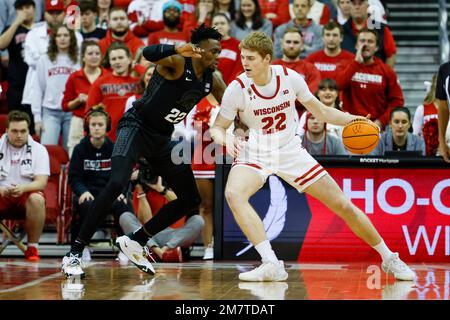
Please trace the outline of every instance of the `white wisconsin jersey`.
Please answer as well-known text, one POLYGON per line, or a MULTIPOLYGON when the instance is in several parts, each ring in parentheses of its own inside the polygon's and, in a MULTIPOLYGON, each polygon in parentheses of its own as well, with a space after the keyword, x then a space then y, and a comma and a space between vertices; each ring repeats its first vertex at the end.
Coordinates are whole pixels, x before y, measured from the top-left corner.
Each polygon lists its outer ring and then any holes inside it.
POLYGON ((308 101, 312 96, 304 80, 296 72, 281 65, 271 65, 272 75, 270 82, 264 86, 259 86, 255 85, 252 79, 247 77, 245 73, 241 74, 227 89, 222 102, 221 113, 226 119, 234 119, 235 114, 237 113, 241 121, 250 128, 248 144, 251 146, 256 146, 260 149, 275 149, 287 144, 295 136, 297 127, 297 113, 295 107, 295 102, 297 98, 301 101, 308 101))

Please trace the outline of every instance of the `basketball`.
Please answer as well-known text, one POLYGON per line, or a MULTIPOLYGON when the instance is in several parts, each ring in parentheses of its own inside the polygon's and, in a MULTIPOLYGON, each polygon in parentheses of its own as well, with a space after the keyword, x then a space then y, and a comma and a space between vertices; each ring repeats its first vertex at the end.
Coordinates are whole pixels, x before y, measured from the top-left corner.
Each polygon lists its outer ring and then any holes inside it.
POLYGON ((349 152, 356 154, 360 154, 364 155, 370 153, 377 145, 379 141, 379 130, 377 126, 369 121, 363 120, 358 119, 351 122, 345 126, 342 132, 342 140, 345 147, 349 152))

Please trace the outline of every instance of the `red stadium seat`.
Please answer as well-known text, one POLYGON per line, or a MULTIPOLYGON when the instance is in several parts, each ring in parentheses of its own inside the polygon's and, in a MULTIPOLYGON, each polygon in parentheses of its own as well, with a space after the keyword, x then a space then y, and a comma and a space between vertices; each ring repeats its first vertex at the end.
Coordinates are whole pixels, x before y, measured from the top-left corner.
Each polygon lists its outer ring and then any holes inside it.
POLYGON ((60 146, 56 145, 46 145, 47 150, 50 158, 50 176, 44 192, 46 199, 46 224, 56 225, 57 235, 57 243, 61 244, 65 242, 67 238, 67 231, 70 224, 71 211, 70 206, 70 192, 67 181, 68 167, 69 158, 66 150, 60 146))
POLYGON ((7 121, 8 115, 6 114, 0 114, 0 136, 4 134, 6 131, 7 125, 7 121))
POLYGON ((2 90, 0 90, 1 91, 0 96, 0 114, 7 114, 9 109, 8 106, 6 95, 7 89, 8 91, 8 82, 6 81, 0 83, 0 86, 2 90))

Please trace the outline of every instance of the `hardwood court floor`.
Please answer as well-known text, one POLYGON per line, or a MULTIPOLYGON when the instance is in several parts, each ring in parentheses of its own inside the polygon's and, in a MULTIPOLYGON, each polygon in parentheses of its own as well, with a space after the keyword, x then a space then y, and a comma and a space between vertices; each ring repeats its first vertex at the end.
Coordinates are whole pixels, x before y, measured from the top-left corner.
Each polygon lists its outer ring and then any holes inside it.
POLYGON ((371 265, 362 263, 324 264, 314 264, 300 263, 293 261, 285 263, 290 277, 286 282, 270 283, 250 283, 240 282, 237 276, 240 271, 252 269, 258 262, 205 261, 198 260, 181 263, 155 263, 156 275, 152 276, 143 273, 132 265, 122 266, 115 260, 93 260, 85 270, 86 278, 82 280, 66 280, 60 272, 60 259, 43 258, 37 263, 32 263, 22 259, 10 259, 0 258, 0 300, 75 300, 79 299, 100 300, 182 300, 259 300, 263 299, 278 300, 328 299, 339 300, 345 299, 364 300, 398 299, 421 300, 449 300, 450 292, 450 264, 414 264, 410 266, 417 272, 418 278, 415 282, 395 281, 392 276, 388 277, 379 269, 379 265, 371 265))

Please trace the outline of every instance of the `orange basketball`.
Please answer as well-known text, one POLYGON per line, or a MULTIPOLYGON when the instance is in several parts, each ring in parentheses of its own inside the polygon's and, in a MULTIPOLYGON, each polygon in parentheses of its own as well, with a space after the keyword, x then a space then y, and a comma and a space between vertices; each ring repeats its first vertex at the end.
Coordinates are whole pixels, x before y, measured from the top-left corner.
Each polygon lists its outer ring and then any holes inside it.
POLYGON ((342 132, 342 140, 344 145, 346 149, 352 153, 357 154, 362 154, 364 155, 370 153, 377 145, 379 141, 379 130, 377 126, 369 121, 363 120, 358 119, 351 122, 345 126, 342 132))

